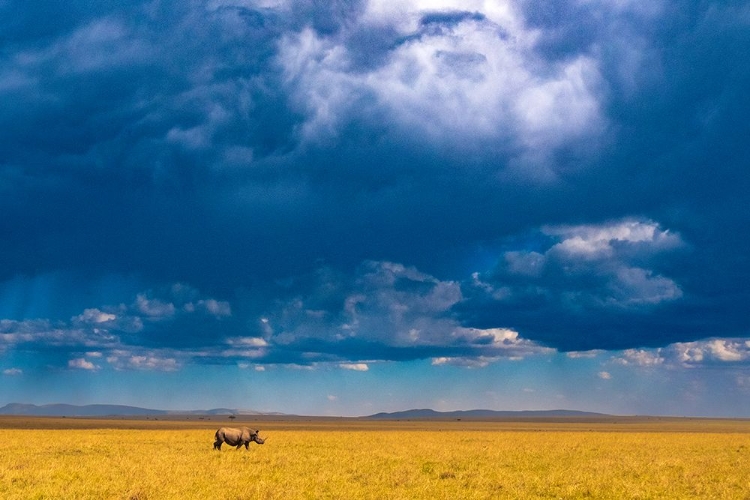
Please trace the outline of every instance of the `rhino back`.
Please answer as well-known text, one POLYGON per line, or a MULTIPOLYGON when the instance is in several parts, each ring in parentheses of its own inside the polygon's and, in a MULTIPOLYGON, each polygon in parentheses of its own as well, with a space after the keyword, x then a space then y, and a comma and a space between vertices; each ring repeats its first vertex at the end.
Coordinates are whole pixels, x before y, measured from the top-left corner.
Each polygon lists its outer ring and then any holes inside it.
POLYGON ((237 428, 221 427, 217 432, 217 438, 222 440, 228 444, 234 446, 240 443, 242 435, 242 430, 237 428))

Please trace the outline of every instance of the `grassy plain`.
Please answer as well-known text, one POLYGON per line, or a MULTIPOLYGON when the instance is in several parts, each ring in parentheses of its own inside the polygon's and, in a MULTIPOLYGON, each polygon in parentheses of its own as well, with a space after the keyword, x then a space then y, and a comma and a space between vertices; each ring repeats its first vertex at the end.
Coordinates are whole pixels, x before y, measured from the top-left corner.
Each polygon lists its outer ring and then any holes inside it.
POLYGON ((431 499, 600 498, 624 499, 697 498, 750 500, 750 421, 667 419, 616 419, 492 421, 412 421, 380 422, 345 419, 281 419, 269 421, 172 420, 66 419, 0 417, 0 498, 7 499, 335 499, 431 499), (220 452, 212 451, 213 433, 219 425, 256 426, 268 440, 263 447, 252 443, 249 451, 226 447, 220 452))

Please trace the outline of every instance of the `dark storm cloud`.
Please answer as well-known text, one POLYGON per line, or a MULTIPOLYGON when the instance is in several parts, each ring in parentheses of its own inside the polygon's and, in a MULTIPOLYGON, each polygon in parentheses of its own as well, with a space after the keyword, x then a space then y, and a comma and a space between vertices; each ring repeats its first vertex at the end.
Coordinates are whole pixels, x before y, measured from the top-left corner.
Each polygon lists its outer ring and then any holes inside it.
POLYGON ((623 348, 654 343, 659 345, 695 335, 695 331, 684 322, 672 321, 672 331, 664 328, 663 321, 676 313, 675 305, 683 302, 685 293, 678 282, 660 272, 660 257, 664 254, 678 254, 687 250, 680 236, 663 229, 649 221, 626 220, 594 226, 544 227, 539 250, 506 250, 493 270, 487 273, 475 273, 473 282, 464 289, 476 299, 460 305, 476 315, 471 322, 479 326, 505 321, 507 326, 523 332, 526 337, 565 350, 584 350, 598 348, 605 344, 608 348, 623 348), (651 332, 659 328, 658 338, 651 332), (483 302, 484 306, 472 309, 483 302))
POLYGON ((748 274, 747 145, 749 10, 740 3, 559 3, 520 2, 507 12, 406 9, 356 2, 304 2, 271 6, 247 2, 73 3, 63 10, 38 2, 0 4, 0 232, 13 243, 0 246, 4 348, 65 345, 78 367, 111 366, 171 368, 184 361, 298 363, 433 358, 449 364, 544 352, 542 345, 567 350, 660 346, 711 337, 748 335, 743 305, 750 298, 740 277, 748 274), (18 298, 41 288, 49 302, 18 298), (53 340, 69 330, 70 343, 53 340), (103 342, 93 330, 112 335, 103 342))
POLYGON ((174 249, 196 244, 193 228, 208 225, 200 198, 201 187, 216 186, 209 172, 214 168, 239 168, 258 157, 288 148, 295 118, 285 108, 273 71, 266 71, 279 30, 278 21, 256 11, 239 8, 208 9, 179 3, 152 9, 150 5, 81 16, 74 26, 41 16, 36 22, 54 25, 58 31, 46 30, 47 36, 8 45, 1 62, 3 109, 0 113, 2 178, 4 225, 17 243, 15 248, 4 247, 5 275, 37 272, 90 264, 126 274, 130 265, 149 274, 169 260, 174 249))

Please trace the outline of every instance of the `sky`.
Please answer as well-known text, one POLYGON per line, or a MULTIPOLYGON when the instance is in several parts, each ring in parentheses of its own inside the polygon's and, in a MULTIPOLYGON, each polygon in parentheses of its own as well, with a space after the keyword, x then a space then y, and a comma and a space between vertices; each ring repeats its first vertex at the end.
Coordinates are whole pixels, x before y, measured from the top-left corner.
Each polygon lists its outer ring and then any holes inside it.
POLYGON ((0 406, 9 403, 123 404, 176 410, 224 407, 313 415, 361 415, 412 408, 522 410, 563 408, 619 414, 750 417, 750 170, 750 4, 744 1, 528 0, 288 1, 284 0, 0 1, 0 406))

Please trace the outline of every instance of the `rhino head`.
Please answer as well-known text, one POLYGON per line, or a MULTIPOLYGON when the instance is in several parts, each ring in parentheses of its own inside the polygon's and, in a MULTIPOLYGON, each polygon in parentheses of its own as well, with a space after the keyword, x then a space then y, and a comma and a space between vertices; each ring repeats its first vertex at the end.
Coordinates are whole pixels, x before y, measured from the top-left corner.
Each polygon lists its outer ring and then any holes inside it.
POLYGON ((265 439, 259 437, 259 430, 253 430, 255 431, 250 431, 250 440, 262 445, 265 441, 265 439))

